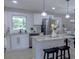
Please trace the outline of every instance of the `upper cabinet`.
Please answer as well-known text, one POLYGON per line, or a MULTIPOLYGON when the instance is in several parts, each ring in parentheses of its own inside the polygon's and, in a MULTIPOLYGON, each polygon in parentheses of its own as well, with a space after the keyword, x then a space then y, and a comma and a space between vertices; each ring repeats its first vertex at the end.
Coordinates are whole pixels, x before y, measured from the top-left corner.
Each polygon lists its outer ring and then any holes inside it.
POLYGON ((34 14, 34 25, 42 25, 42 18, 41 14, 34 14))

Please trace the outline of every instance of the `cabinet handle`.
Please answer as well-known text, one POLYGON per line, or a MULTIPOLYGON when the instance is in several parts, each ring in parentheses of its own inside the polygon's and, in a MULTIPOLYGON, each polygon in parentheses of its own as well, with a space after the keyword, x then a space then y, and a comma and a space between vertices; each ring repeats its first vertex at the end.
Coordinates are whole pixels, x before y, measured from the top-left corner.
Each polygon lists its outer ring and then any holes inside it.
POLYGON ((17 44, 20 44, 20 39, 21 38, 17 37, 17 44))

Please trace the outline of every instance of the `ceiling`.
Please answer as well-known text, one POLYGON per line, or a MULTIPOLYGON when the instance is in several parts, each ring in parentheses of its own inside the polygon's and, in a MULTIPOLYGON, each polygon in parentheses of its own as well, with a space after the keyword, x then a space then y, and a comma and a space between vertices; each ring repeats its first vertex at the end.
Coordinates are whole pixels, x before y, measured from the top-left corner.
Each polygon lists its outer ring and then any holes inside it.
MULTIPOLYGON (((4 6, 7 7, 13 8, 20 9, 28 10, 34 12, 42 12, 43 10, 43 0, 17 0, 18 2, 18 4, 14 4, 13 5, 12 0, 4 0, 4 6)), ((66 6, 66 0, 45 0, 46 11, 49 12, 54 13, 58 13, 61 14, 59 13, 64 14, 66 13, 67 4, 66 6), (53 7, 57 8, 54 10, 52 10, 52 6, 53 7)), ((69 12, 70 14, 74 14, 75 6, 75 0, 70 0, 69 3, 69 12)))

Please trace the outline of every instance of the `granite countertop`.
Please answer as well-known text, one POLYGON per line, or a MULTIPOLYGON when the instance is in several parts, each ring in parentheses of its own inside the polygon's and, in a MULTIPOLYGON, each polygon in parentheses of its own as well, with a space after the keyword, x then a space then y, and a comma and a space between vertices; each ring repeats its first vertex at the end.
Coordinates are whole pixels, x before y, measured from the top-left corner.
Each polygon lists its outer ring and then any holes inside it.
POLYGON ((5 37, 9 36, 18 35, 28 35, 28 33, 8 33, 10 34, 6 34, 5 37))
POLYGON ((41 41, 50 40, 60 39, 71 38, 75 38, 75 36, 63 34, 58 34, 57 36, 53 37, 50 35, 45 35, 39 36, 41 35, 37 36, 36 36, 31 37, 37 41, 41 41))

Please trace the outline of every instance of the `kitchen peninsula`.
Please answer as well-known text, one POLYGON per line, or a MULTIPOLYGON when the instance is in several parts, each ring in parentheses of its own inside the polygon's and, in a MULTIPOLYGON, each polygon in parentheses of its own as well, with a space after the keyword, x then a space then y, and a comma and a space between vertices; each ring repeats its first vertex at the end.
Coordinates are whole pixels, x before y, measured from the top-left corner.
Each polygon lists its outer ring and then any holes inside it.
POLYGON ((45 35, 32 37, 33 39, 33 58, 36 59, 43 59, 43 53, 44 55, 43 49, 52 48, 53 47, 60 46, 64 45, 64 41, 67 37, 67 39, 71 39, 75 37, 76 36, 73 36, 65 34, 59 34, 55 37, 50 36, 52 35, 45 35))

